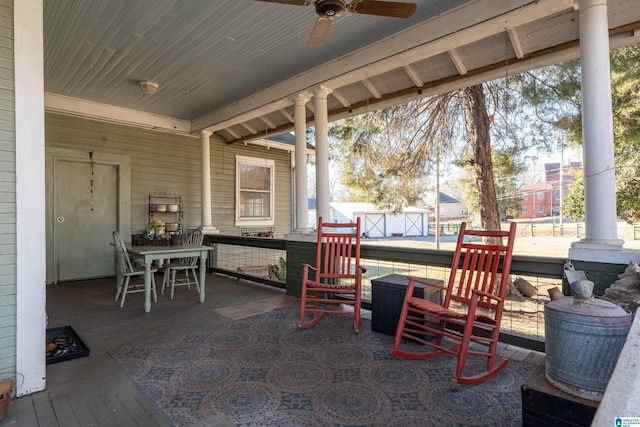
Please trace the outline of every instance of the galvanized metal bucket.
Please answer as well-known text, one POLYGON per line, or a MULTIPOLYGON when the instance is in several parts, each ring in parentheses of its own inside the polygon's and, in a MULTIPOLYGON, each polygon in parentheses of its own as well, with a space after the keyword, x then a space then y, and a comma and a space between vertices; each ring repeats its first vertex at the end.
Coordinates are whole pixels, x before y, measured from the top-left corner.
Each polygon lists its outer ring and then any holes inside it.
POLYGON ((592 298, 582 298, 566 297, 546 303, 544 310, 545 318, 546 366, 546 375, 549 382, 556 387, 566 392, 586 399, 599 401, 602 397, 624 344, 632 322, 631 313, 608 301, 592 298))

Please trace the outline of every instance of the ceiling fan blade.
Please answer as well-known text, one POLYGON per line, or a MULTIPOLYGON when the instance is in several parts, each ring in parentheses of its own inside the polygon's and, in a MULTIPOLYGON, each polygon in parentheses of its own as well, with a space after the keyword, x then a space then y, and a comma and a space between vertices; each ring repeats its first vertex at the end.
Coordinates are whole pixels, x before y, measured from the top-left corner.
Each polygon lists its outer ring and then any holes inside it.
POLYGON ((308 0, 255 0, 258 1, 267 2, 285 4, 290 5, 305 6, 311 4, 308 0))
POLYGON ((353 2, 355 3, 354 7, 349 8, 351 12, 356 13, 391 17, 402 18, 407 18, 413 15, 417 8, 417 5, 413 3, 403 3, 383 1, 373 0, 363 0, 359 2, 353 2))
POLYGON ((318 46, 322 45, 325 41, 327 37, 332 23, 332 19, 327 18, 323 17, 319 17, 317 20, 309 40, 308 42, 308 46, 318 46))

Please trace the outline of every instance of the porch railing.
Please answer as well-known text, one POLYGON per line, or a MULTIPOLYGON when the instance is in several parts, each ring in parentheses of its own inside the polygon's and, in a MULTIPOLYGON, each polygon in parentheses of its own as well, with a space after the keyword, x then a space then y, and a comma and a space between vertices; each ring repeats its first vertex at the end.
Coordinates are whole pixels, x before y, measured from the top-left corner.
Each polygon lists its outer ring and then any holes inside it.
MULTIPOLYGON (((292 242, 284 239, 215 235, 205 237, 205 243, 215 247, 208 266, 210 271, 286 289, 288 294, 299 295, 299 290, 295 284, 301 280, 300 253, 315 254, 315 242, 292 242), (287 265, 287 259, 292 259, 291 265, 287 265)), ((506 300, 502 324, 502 341, 522 347, 544 352, 544 303, 549 300, 548 290, 556 286, 568 294, 568 288, 563 282, 563 267, 566 260, 562 258, 514 255, 511 270, 512 281, 519 277, 530 283, 535 289, 535 294, 525 298, 516 293, 506 300)), ((369 245, 363 243, 361 247, 361 264, 367 268, 363 285, 363 307, 371 310, 371 280, 390 274, 410 275, 444 280, 448 275, 454 251, 369 245)), ((588 268, 601 276, 615 276, 625 270, 623 265, 589 263, 588 268)), ((577 269, 585 267, 578 262, 573 262, 577 269)))

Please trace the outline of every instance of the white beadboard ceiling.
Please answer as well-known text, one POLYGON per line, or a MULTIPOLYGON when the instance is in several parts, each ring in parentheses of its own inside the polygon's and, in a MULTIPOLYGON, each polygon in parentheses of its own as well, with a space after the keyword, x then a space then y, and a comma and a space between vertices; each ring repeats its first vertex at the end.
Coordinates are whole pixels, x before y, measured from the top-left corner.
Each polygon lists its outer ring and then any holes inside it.
MULTIPOLYGON (((417 11, 409 20, 348 13, 334 22, 325 45, 317 47, 306 46, 316 18, 313 6, 295 6, 249 0, 48 0, 44 2, 45 100, 47 110, 182 133, 214 132, 231 143, 284 133, 293 129, 293 96, 322 87, 332 91, 328 98, 329 116, 331 120, 504 76, 506 71, 514 73, 579 56, 577 3, 571 0, 415 0, 417 11), (157 94, 144 95, 136 82, 148 79, 160 85, 157 94)), ((640 0, 608 0, 611 46, 620 46, 640 41, 640 0)), ((313 101, 306 104, 309 124, 313 121, 313 101)))

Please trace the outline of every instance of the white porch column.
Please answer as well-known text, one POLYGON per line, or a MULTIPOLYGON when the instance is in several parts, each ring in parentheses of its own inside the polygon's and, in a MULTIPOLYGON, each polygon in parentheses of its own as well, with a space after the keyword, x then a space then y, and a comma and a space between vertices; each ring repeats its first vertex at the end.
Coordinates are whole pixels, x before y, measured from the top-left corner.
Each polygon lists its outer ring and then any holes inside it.
POLYGON ((206 131, 200 131, 201 141, 201 224, 204 234, 213 234, 219 232, 212 225, 211 208, 212 210, 211 191, 211 176, 210 153, 210 137, 213 133, 206 131))
POLYGON ((322 217, 325 222, 330 222, 330 214, 329 173, 328 163, 329 159, 328 148, 328 122, 327 97, 331 90, 324 87, 319 87, 313 91, 315 112, 315 130, 316 152, 316 191, 317 217, 322 217))
MULTIPOLYGON (((9 251, 15 242, 15 280, 11 276, 11 256, 6 257, 6 274, 3 278, 3 294, 10 296, 15 287, 15 319, 10 297, 5 299, 7 306, 3 308, 5 339, 3 346, 3 377, 13 377, 16 381, 16 393, 18 397, 44 390, 46 373, 45 355, 41 348, 46 340, 46 313, 45 186, 45 143, 43 49, 43 0, 15 0, 13 4, 13 26, 14 30, 13 59, 15 84, 15 236, 10 236, 10 218, 3 237, 9 251), (12 343, 12 324, 15 328, 15 344, 12 343), (15 352, 15 367, 11 363, 13 349, 15 352)), ((6 146, 11 147, 11 134, 6 131, 6 146)), ((11 209, 11 197, 3 199, 11 209)), ((9 55, 6 61, 7 66, 12 67, 9 55)), ((7 156, 8 165, 12 156, 7 156)), ((8 191, 11 183, 6 182, 8 191)), ((11 9, 7 12, 11 17, 11 9)), ((5 130, 10 126, 2 126, 5 130)))
POLYGON ((308 224, 309 220, 308 215, 308 198, 307 189, 308 185, 307 174, 307 155, 306 132, 306 104, 310 99, 310 94, 299 94, 294 100, 294 123, 295 145, 295 219, 294 232, 308 232, 309 228, 308 224))
POLYGON ((624 241, 617 238, 617 229, 615 183, 612 106, 610 83, 610 69, 607 0, 579 0, 580 47, 581 55, 583 104, 582 108, 584 180, 585 194, 585 238, 572 244, 569 256, 576 259, 591 260, 590 251, 598 251, 595 256, 602 261, 601 251, 621 251, 624 241))

